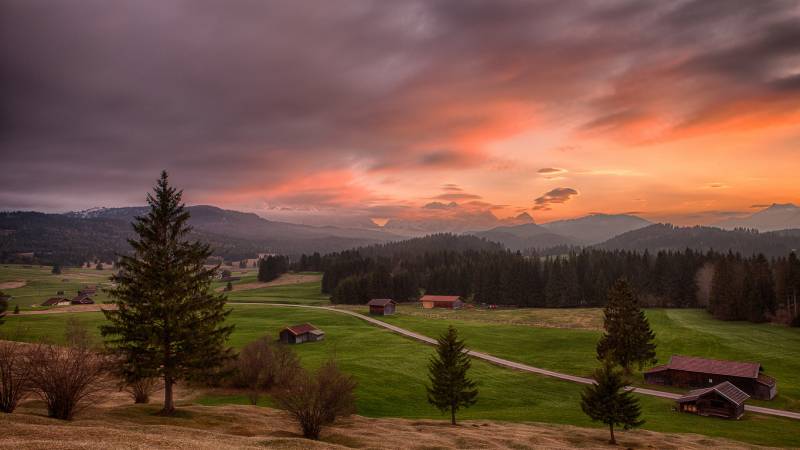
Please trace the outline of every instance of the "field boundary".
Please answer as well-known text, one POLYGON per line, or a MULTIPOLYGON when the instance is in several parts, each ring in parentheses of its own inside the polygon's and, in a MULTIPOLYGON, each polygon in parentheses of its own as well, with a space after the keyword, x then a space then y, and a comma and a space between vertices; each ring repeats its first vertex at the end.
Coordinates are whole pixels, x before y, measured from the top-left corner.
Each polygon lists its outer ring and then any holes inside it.
MULTIPOLYGON (((432 338, 382 321, 356 312, 333 307, 275 303, 237 302, 238 305, 254 305, 318 309, 341 313, 349 315, 386 329, 402 336, 416 340, 429 345, 435 345, 437 341, 432 338)), ((550 377, 566 381, 582 384, 594 384, 594 379, 562 373, 508 360, 485 353, 467 349, 466 351, 470 356, 499 366, 550 377)), ((755 413, 800 420, 800 413, 789 411, 750 405, 745 405, 746 410, 755 413)), ((628 386, 626 390, 645 395, 673 400, 680 398, 681 394, 666 392, 652 389, 628 386)))

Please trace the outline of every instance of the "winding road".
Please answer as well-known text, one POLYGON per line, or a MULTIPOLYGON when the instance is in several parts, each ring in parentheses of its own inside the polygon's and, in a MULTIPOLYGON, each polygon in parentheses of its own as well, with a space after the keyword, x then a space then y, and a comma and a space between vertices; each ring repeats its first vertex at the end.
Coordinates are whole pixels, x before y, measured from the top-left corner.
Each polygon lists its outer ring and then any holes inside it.
MULTIPOLYGON (((382 321, 353 311, 331 307, 277 303, 237 302, 234 304, 241 304, 319 309, 350 315, 403 336, 431 345, 435 345, 437 341, 432 338, 382 321)), ((467 350, 468 355, 499 366, 582 384, 590 384, 595 383, 593 379, 553 371, 508 360, 485 353, 472 350, 467 350)), ((745 405, 746 410, 755 413, 800 420, 800 413, 770 408, 749 405, 745 405)), ((627 390, 640 394, 674 400, 682 395, 678 394, 645 388, 628 386, 627 390)))

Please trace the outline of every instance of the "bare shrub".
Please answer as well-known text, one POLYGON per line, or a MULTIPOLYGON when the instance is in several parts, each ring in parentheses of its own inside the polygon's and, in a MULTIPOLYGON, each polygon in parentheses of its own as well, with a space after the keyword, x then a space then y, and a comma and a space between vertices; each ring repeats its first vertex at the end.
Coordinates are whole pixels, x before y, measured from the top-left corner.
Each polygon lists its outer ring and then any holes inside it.
POLYGON ((61 347, 45 344, 39 344, 31 348, 29 355, 30 370, 29 377, 33 391, 46 402, 49 417, 65 420, 71 420, 75 413, 99 401, 103 394, 109 389, 108 364, 105 357, 84 346, 61 347))
POLYGON ((30 389, 29 375, 30 367, 27 358, 27 351, 28 349, 26 345, 8 341, 0 341, 0 411, 7 413, 13 412, 19 402, 30 389))
POLYGON ((294 380, 285 387, 277 391, 273 395, 278 405, 288 411, 299 424, 305 437, 312 439, 318 439, 323 426, 333 423, 337 417, 350 415, 356 411, 354 390, 356 386, 355 380, 350 376, 340 371, 335 361, 330 360, 312 374, 302 369, 296 373, 294 380))
POLYGON ((75 317, 71 317, 66 320, 64 336, 66 344, 71 347, 93 348, 97 346, 97 341, 91 334, 85 323, 75 317))
POLYGON ((128 382, 123 385, 122 389, 129 394, 136 404, 145 404, 149 403, 150 396, 163 387, 163 385, 160 379, 153 377, 148 377, 135 380, 128 382))
POLYGON ((278 343, 266 337, 263 337, 246 345, 239 354, 236 360, 233 381, 234 386, 247 389, 250 402, 255 405, 261 393, 277 387, 285 386, 301 368, 299 360, 294 352, 286 345, 278 343))

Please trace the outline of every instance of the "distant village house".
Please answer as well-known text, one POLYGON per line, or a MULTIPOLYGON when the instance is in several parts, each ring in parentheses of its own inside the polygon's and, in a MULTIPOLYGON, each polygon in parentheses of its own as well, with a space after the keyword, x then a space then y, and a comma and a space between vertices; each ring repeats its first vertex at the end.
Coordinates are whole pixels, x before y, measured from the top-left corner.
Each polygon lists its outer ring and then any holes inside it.
POLYGON ((737 419, 741 418, 744 413, 744 403, 750 396, 729 382, 726 381, 711 387, 693 390, 676 400, 677 401, 680 411, 705 416, 713 416, 727 418, 737 419))
POLYGON ((424 295, 420 300, 422 307, 426 309, 438 308, 455 309, 461 308, 464 304, 459 296, 439 295, 424 295))
POLYGON ((325 335, 323 331, 308 323, 297 325, 284 328, 279 333, 279 338, 281 342, 288 344, 297 344, 305 342, 313 342, 323 340, 325 335))
POLYGON ((72 299, 71 304, 76 305, 81 305, 94 304, 95 302, 87 295, 79 295, 72 299))
POLYGON ((777 384, 775 379, 761 373, 762 369, 760 363, 718 360, 678 355, 673 355, 668 364, 657 366, 644 373, 645 383, 688 388, 703 388, 715 386, 725 381, 729 382, 753 398, 761 400, 772 400, 777 393, 777 384))
POLYGON ((391 299, 371 299, 367 304, 369 307, 369 313, 372 315, 391 315, 395 313, 396 306, 396 302, 391 299))

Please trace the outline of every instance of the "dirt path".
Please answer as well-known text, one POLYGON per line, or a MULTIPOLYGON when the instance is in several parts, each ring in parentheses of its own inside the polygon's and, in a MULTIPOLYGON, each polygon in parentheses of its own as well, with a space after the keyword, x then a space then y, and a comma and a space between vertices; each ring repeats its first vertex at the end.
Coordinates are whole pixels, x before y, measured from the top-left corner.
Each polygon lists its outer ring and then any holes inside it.
POLYGON ((20 311, 18 315, 33 315, 48 314, 69 313, 92 312, 98 312, 104 310, 113 310, 117 309, 116 305, 110 304, 91 304, 89 305, 72 305, 52 308, 50 309, 42 310, 20 311))
MULTIPOLYGON (((248 283, 232 284, 233 291, 239 291, 257 289, 266 287, 286 285, 296 284, 310 282, 315 282, 321 280, 321 275, 313 274, 292 274, 288 273, 282 275, 275 280, 268 282, 254 282, 248 283)), ((221 287, 216 289, 219 293, 224 290, 224 287, 221 287)))
MULTIPOLYGON (((427 336, 393 325, 353 311, 332 307, 275 303, 237 302, 236 305, 250 305, 320 309, 350 315, 403 336, 431 345, 436 345, 436 340, 427 336)), ((595 383, 593 379, 553 371, 508 360, 485 353, 472 350, 466 350, 470 356, 504 367, 582 384, 590 384, 595 383)), ((115 305, 77 305, 43 311, 29 311, 21 312, 20 315, 33 314, 43 314, 61 312, 84 312, 99 311, 103 308, 110 309, 115 305)), ((750 405, 746 405, 745 409, 751 412, 800 420, 800 413, 750 405)), ((627 390, 640 394, 674 400, 682 395, 668 392, 645 388, 628 386, 627 390)))
MULTIPOLYGON (((536 367, 508 360, 473 350, 466 350, 470 356, 504 367, 582 384, 591 384, 595 381, 589 378, 571 375, 536 367)), ((238 304, 255 304, 267 306, 296 307, 305 308, 322 309, 350 315, 373 324, 387 329, 393 332, 430 345, 436 345, 436 340, 427 336, 422 335, 352 311, 330 307, 303 305, 281 304, 247 303, 238 304)), ((752 412, 800 420, 800 413, 776 409, 747 405, 745 409, 752 412)), ((625 389, 639 394, 658 397, 673 400, 679 398, 681 394, 660 391, 651 389, 630 386, 625 389)))

